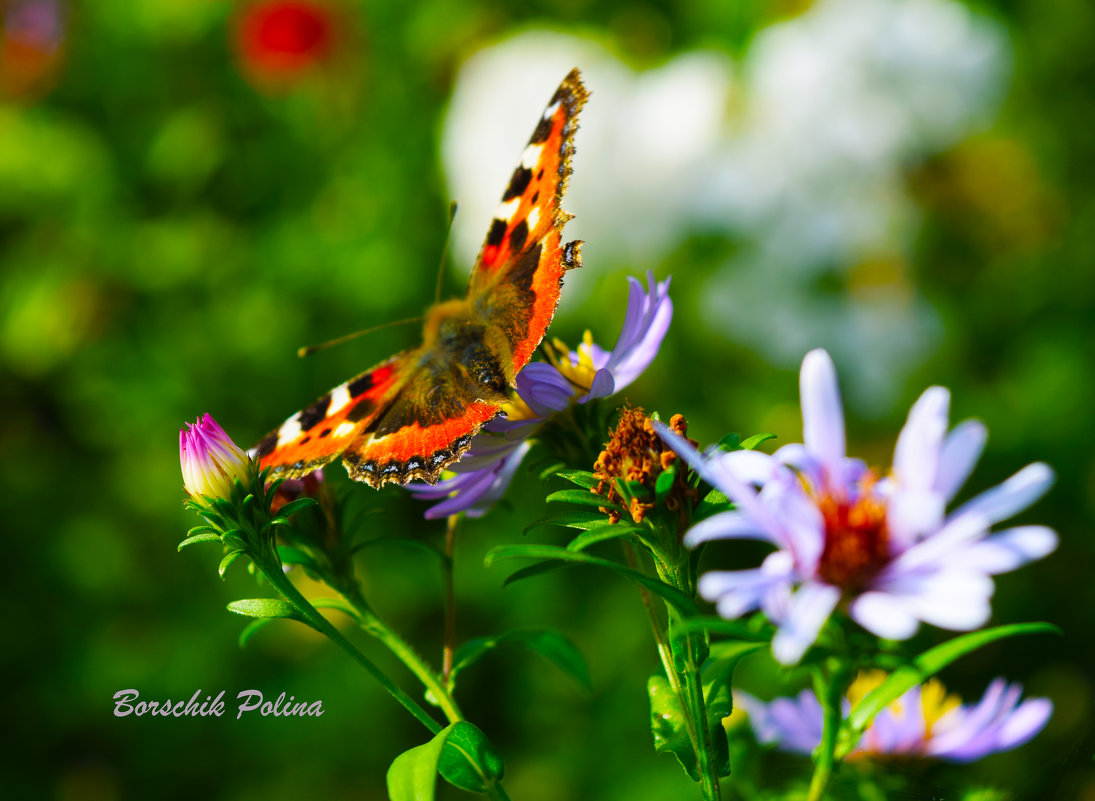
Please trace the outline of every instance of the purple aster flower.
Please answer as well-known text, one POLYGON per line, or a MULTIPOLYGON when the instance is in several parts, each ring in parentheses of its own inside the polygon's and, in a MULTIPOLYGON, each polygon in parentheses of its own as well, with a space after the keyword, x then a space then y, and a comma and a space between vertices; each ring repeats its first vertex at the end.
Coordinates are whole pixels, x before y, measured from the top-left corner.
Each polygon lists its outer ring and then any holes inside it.
POLYGON ((481 516, 501 497, 530 447, 529 440, 549 417, 565 410, 574 403, 612 395, 632 383, 649 365, 657 354, 671 321, 673 308, 668 294, 669 280, 656 283, 651 272, 647 272, 649 292, 644 291, 639 281, 629 276, 629 300, 622 331, 615 347, 609 352, 596 345, 589 331, 575 352, 556 340, 555 350, 545 344, 551 362, 530 362, 517 376, 517 397, 500 416, 485 425, 461 460, 449 468, 454 475, 435 484, 409 483, 406 488, 422 500, 444 499, 424 513, 430 519, 444 517, 464 511, 473 517, 481 516))
POLYGON ((212 498, 227 498, 236 479, 246 482, 249 468, 249 459, 209 414, 205 414, 196 423, 188 424, 179 433, 180 460, 185 490, 192 496, 204 496, 212 498))
MULTIPOLYGON (((997 677, 989 686, 980 701, 974 705, 964 705, 935 680, 913 688, 875 717, 850 755, 901 755, 940 759, 962 763, 972 762, 990 754, 1013 749, 1029 741, 1044 728, 1053 711, 1052 702, 1044 698, 1028 698, 1020 704, 1021 686, 997 677)), ((735 705, 744 710, 759 741, 776 745, 781 750, 809 755, 821 741, 823 722, 822 706, 810 690, 803 690, 797 697, 776 699, 767 704, 743 692, 735 691, 735 705)), ((882 682, 886 675, 876 672, 861 675, 853 684, 844 703, 846 714, 854 702, 882 682)))
POLYGON ((890 639, 908 639, 923 622, 954 630, 974 630, 989 619, 994 574, 1009 571, 1055 550, 1057 534, 1043 526, 1020 526, 990 534, 990 527, 1028 507, 1047 491, 1054 477, 1045 464, 1035 463, 947 515, 945 509, 973 469, 987 437, 983 424, 967 420, 948 433, 949 392, 941 386, 928 389, 913 406, 896 445, 892 474, 878 481, 862 461, 846 457, 843 416, 834 366, 826 351, 814 350, 805 357, 800 374, 804 443, 787 445, 771 456, 757 451, 711 452, 704 456, 663 426, 658 429, 663 439, 712 485, 727 494, 737 508, 702 521, 687 532, 684 542, 691 548, 711 539, 754 539, 768 542, 776 548, 756 570, 710 572, 701 577, 698 590, 728 619, 759 608, 778 626, 772 652, 782 664, 797 663, 837 605, 844 601, 852 618, 875 635, 890 639))

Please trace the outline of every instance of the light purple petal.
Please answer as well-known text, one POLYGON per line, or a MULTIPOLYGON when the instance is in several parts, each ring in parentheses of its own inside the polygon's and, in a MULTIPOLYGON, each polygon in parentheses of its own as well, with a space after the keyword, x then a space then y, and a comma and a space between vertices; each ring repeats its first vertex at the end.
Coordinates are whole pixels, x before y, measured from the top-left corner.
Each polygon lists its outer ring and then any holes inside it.
POLYGON ((652 272, 647 272, 649 292, 645 292, 640 282, 631 276, 627 277, 630 285, 628 306, 621 334, 605 366, 614 377, 614 391, 618 392, 631 383, 646 369, 657 354, 670 325, 673 313, 672 302, 668 296, 669 280, 659 283, 655 282, 652 272))
POLYGON ((1029 562, 1042 558, 1055 550, 1058 543, 1057 535, 1053 530, 1043 526, 1025 526, 1003 530, 960 550, 949 559, 949 563, 954 567, 979 571, 988 574, 1004 573, 1015 569, 1029 562))
POLYGON ((998 741, 999 750, 1005 750, 1017 747, 1027 742, 1042 730, 1053 713, 1053 704, 1049 699, 1039 698, 1032 698, 1022 703, 1001 726, 998 741))
POLYGON ((773 542, 772 535, 759 527, 755 522, 735 511, 728 511, 719 513, 692 526, 685 535, 683 542, 686 547, 694 548, 707 541, 722 539, 748 539, 773 542))
POLYGON ((809 452, 827 466, 835 466, 845 455, 845 443, 844 420, 835 367, 828 353, 820 348, 807 353, 803 361, 800 374, 800 390, 803 421, 803 435, 804 443, 809 452))
POLYGON ((953 499, 968 478, 980 457, 987 439, 987 429, 981 422, 974 420, 967 420, 957 426, 947 437, 943 446, 939 461, 939 468, 935 481, 934 487, 948 502, 953 499))
POLYGON ((542 362, 532 362, 525 366, 517 376, 517 392, 534 413, 542 417, 547 417, 553 413, 565 410, 569 405, 575 393, 569 381, 552 365, 542 362))
POLYGON ((883 592, 869 591, 860 595, 850 604, 849 614, 858 624, 880 637, 893 640, 904 640, 913 636, 919 628, 919 621, 908 609, 905 603, 897 597, 883 592))
MULTIPOLYGON (((991 613, 989 602, 994 589, 993 581, 983 574, 972 571, 950 569, 933 573, 918 579, 905 579, 901 588, 910 612, 923 621, 942 628, 965 631, 974 629, 986 623, 991 613)), ((891 586, 890 590, 897 590, 898 586, 891 586)))
POLYGON ((617 383, 610 369, 606 368, 601 368, 596 371, 588 393, 578 400, 581 404, 597 398, 609 397, 617 391, 617 383))
POLYGON ((840 589, 817 582, 806 582, 793 595, 786 619, 781 624, 772 644, 773 654, 778 661, 784 664, 796 664, 810 646, 814 643, 821 628, 828 618, 840 599, 840 589))
POLYGON ((772 477, 774 470, 778 464, 774 457, 759 451, 747 450, 740 450, 727 453, 718 454, 711 458, 718 460, 720 466, 730 471, 743 483, 762 484, 772 477))
POLYGON ((903 552, 929 534, 938 530, 944 519, 945 509, 945 501, 942 495, 933 491, 907 491, 900 484, 890 499, 886 510, 887 524, 893 543, 893 551, 899 553, 903 552))
POLYGON ((935 533, 905 551, 886 566, 879 578, 883 580, 912 572, 926 567, 937 568, 944 566, 949 558, 969 543, 986 535, 989 524, 985 518, 975 513, 950 518, 942 528, 935 533))
POLYGON ((1051 468, 1043 463, 1034 463, 1024 468, 1001 484, 980 494, 963 506, 951 516, 954 517, 975 512, 985 516, 991 523, 1000 522, 1027 508, 1044 495, 1054 481, 1054 474, 1051 468))
POLYGON ((945 388, 936 386, 925 391, 910 410, 907 421, 898 438, 893 463, 893 471, 901 487, 919 493, 928 493, 935 483, 941 452, 949 423, 949 393, 945 388))

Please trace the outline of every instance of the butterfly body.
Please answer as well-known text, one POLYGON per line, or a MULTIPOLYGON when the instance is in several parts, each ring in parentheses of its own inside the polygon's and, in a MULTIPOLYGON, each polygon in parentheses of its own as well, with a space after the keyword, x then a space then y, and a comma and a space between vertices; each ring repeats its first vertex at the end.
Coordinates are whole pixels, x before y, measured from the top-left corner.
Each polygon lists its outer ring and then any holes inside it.
POLYGON ((422 345, 396 355, 335 388, 271 432, 250 452, 277 477, 300 477, 341 455, 350 477, 377 487, 389 482, 404 483, 415 478, 436 483, 443 470, 467 450, 475 433, 499 412, 514 388, 518 371, 529 362, 555 312, 565 271, 580 266, 580 242, 561 243, 561 229, 570 216, 559 207, 569 177, 577 115, 588 96, 576 69, 563 81, 540 120, 503 196, 469 280, 467 297, 434 304, 425 314, 422 345))

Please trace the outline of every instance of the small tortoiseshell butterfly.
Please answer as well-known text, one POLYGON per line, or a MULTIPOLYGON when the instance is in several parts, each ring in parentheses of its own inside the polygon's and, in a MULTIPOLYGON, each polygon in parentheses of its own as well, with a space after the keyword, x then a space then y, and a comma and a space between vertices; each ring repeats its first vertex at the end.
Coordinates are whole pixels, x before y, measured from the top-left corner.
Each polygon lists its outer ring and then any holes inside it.
POLYGON ((349 475, 374 487, 420 479, 435 484, 443 470, 465 453, 477 431, 500 411, 521 371, 541 342, 555 312, 565 271, 580 266, 580 240, 563 244, 560 231, 571 217, 560 205, 570 175, 576 119, 588 96, 576 68, 561 83, 536 127, 503 196, 471 274, 466 298, 437 303, 426 312, 422 345, 401 353, 331 390, 266 436, 250 453, 276 477, 295 478, 316 470, 341 454, 349 475))

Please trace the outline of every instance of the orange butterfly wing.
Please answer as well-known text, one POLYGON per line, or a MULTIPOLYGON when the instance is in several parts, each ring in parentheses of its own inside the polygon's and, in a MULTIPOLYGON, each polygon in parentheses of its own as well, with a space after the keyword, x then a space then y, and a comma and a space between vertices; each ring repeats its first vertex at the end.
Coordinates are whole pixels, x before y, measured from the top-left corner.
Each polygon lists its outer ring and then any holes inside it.
POLYGON ((251 452, 278 477, 299 477, 341 456, 351 477, 376 487, 418 479, 436 483, 443 469, 465 453, 475 433, 499 412, 519 371, 531 359, 555 312, 564 271, 580 266, 580 242, 562 244, 561 229, 570 216, 559 206, 570 175, 576 117, 589 96, 574 69, 559 87, 538 124, 505 193, 470 278, 467 299, 436 305, 427 315, 424 345, 396 356, 332 390, 265 437, 251 452))

